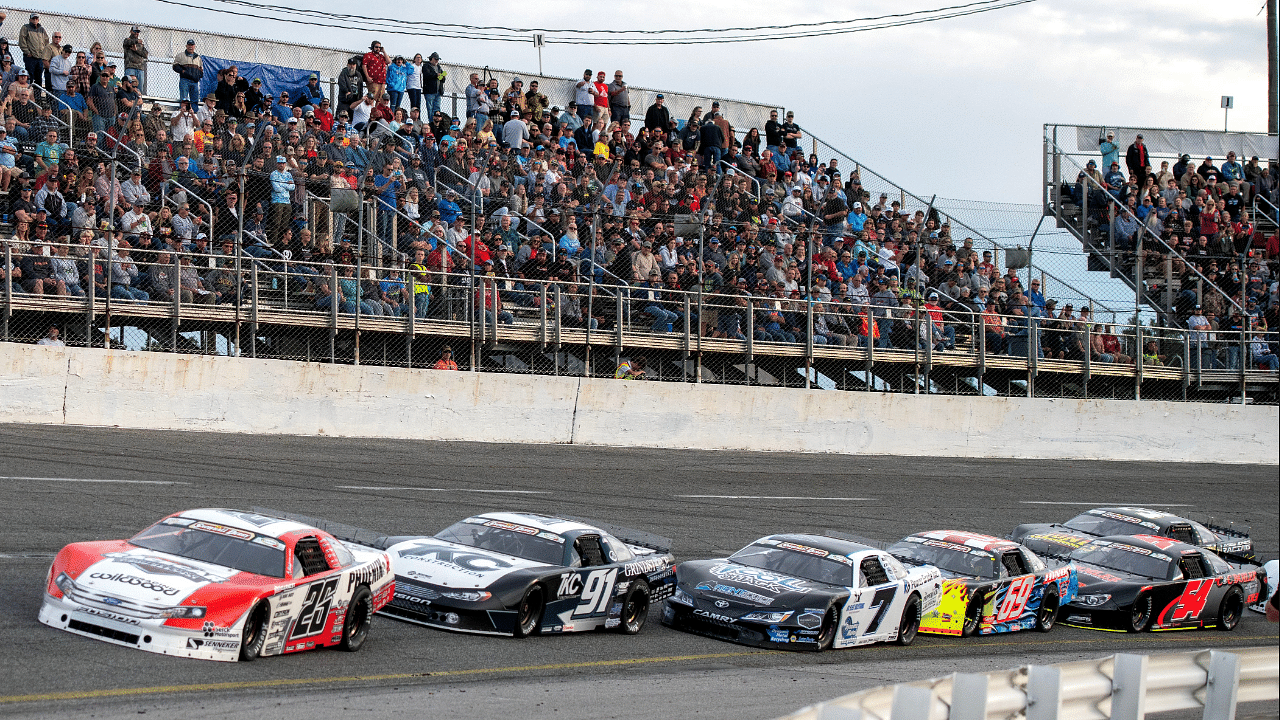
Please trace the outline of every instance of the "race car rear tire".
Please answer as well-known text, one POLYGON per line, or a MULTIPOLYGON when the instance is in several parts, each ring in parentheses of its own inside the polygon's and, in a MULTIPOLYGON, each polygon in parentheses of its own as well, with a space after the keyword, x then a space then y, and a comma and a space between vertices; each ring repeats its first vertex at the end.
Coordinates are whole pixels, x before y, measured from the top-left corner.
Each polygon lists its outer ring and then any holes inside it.
POLYGON ((644 626, 649 614, 651 593, 647 582, 643 580, 636 580, 624 598, 620 616, 619 632, 630 635, 638 634, 644 626))
POLYGON ((913 642, 919 630, 921 619, 921 602, 918 595, 912 594, 908 599, 903 610, 898 635, 895 642, 899 645, 908 646, 913 642))
POLYGON ((1229 589, 1220 606, 1217 625, 1218 629, 1225 631, 1231 631, 1238 625, 1242 617, 1245 606, 1243 591, 1237 586, 1229 589))
POLYGON ((1046 633, 1051 631, 1055 625, 1059 609, 1059 601, 1057 592, 1049 591, 1044 594, 1041 605, 1036 617, 1035 628, 1037 631, 1046 633))
POLYGON ((245 622, 242 632, 242 639, 239 657, 240 661, 249 662, 259 657, 265 642, 266 626, 269 611, 267 603, 263 602, 254 607, 245 622))
POLYGON ((1136 598, 1130 612, 1128 625, 1125 629, 1130 632, 1141 632, 1146 629, 1151 623, 1153 612, 1153 602, 1151 594, 1144 594, 1136 598))
POLYGON ((832 647, 838 628, 838 619, 836 607, 833 607, 828 609, 818 635, 817 642, 819 651, 830 649, 832 647))
POLYGON ((371 617, 373 613, 371 592, 368 587, 362 585, 356 589, 348 606, 344 621, 341 643, 338 648, 347 652, 355 652, 359 650, 367 639, 371 617))
POLYGON ((978 633, 980 625, 982 612, 985 604, 985 597, 978 595, 970 599, 966 607, 965 614, 962 626, 962 637, 969 637, 978 633))
POLYGON ((544 601, 544 592, 540 585, 535 584, 528 589, 517 607, 516 625, 514 631, 515 638, 523 638, 535 633, 538 628, 542 616, 544 601))

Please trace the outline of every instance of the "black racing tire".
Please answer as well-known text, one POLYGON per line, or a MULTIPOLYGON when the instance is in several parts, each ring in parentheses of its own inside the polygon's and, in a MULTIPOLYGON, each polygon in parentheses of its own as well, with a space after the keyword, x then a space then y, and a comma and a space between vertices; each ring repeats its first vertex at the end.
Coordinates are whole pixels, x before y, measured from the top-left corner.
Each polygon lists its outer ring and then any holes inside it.
POLYGON ((921 602, 919 596, 913 593, 908 599, 904 607, 899 627, 898 635, 895 641, 897 645, 906 646, 911 645, 918 633, 921 620, 921 602))
POLYGON ((1037 613, 1035 627, 1035 631, 1046 633, 1051 631, 1056 624, 1057 617, 1060 607, 1058 595, 1056 591, 1048 590, 1044 594, 1042 600, 1041 605, 1037 613))
POLYGON ((623 634, 631 635, 638 634, 644 626, 648 618, 650 607, 651 592, 647 582, 643 580, 635 580, 623 600, 618 631, 623 634))
POLYGON ((962 626, 961 637, 970 637, 978 633, 981 620, 982 611, 985 604, 985 597, 981 594, 976 594, 967 604, 962 626))
POLYGON ((1237 585, 1228 590, 1220 605, 1217 623, 1217 629, 1224 631, 1233 631, 1241 621, 1245 607, 1244 593, 1237 585))
POLYGON ((1151 594, 1142 594, 1135 599, 1129 614, 1128 624, 1125 629, 1129 632, 1141 632, 1147 629, 1151 623, 1153 614, 1153 600, 1151 594))
POLYGON ((356 589, 348 606, 344 621, 341 643, 338 649, 348 652, 357 652, 367 640, 373 609, 371 592, 368 587, 362 585, 356 589))
POLYGON ((828 609, 821 626, 817 640, 817 650, 820 651, 828 650, 833 646, 835 637, 838 630, 838 614, 835 606, 828 609))
POLYGON ((518 638, 528 637, 537 631, 540 623, 544 605, 544 591, 540 585, 534 584, 526 592, 517 607, 516 625, 514 631, 514 636, 518 638))
POLYGON ((242 632, 242 638, 239 659, 243 662, 251 662, 259 657, 265 644, 266 628, 269 612, 269 605, 264 601, 255 606, 246 620, 242 632))

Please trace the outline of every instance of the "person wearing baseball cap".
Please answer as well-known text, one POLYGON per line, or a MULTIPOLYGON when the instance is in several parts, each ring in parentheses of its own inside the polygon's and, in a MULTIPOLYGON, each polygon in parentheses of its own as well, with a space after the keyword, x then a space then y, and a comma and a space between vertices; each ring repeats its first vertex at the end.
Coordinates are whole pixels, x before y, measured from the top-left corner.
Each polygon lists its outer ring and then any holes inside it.
POLYGON ((196 51, 196 43, 194 39, 188 39, 184 50, 175 57, 172 64, 173 69, 179 76, 179 99, 186 99, 190 101, 193 107, 199 104, 199 88, 200 82, 204 75, 203 58, 196 51))
POLYGON ((294 177, 288 168, 285 156, 276 156, 276 169, 270 174, 271 192, 271 204, 270 225, 272 242, 279 245, 285 228, 291 224, 293 218, 292 211, 292 195, 296 188, 294 177))

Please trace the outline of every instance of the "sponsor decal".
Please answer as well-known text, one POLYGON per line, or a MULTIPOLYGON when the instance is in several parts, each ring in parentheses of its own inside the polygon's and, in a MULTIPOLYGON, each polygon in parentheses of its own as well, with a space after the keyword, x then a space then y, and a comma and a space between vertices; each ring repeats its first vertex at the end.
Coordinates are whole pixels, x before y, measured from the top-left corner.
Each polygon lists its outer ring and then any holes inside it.
POLYGON ((710 574, 727 581, 745 584, 775 593, 789 592, 802 593, 807 593, 811 590, 799 579, 756 568, 725 563, 720 563, 710 569, 710 574))
POLYGON ((729 602, 724 600, 716 600, 714 604, 719 608, 726 608, 729 606, 729 602))
POLYGON ((208 522, 199 521, 192 524, 191 528, 247 541, 252 540, 256 535, 249 531, 208 522))
POLYGON ((1094 509, 1087 512, 1090 514, 1140 526, 1159 531, 1159 527, 1156 523, 1133 516, 1100 509, 1094 509))
POLYGON ((810 611, 799 615, 795 622, 806 629, 814 629, 822 625, 824 612, 820 611, 810 611))
POLYGON ((784 629, 781 629, 776 626, 771 626, 767 629, 767 633, 770 640, 774 642, 785 643, 790 641, 790 632, 784 629))
POLYGON ((1091 616, 1089 615, 1072 614, 1067 616, 1067 622, 1089 624, 1091 624, 1091 616))
POLYGON ((236 511, 223 511, 223 514, 237 518, 256 527, 260 528, 273 523, 280 522, 279 518, 274 518, 250 512, 236 511))
POLYGON ((500 558, 468 551, 463 551, 440 545, 421 545, 398 551, 399 556, 416 560, 420 562, 447 566, 453 570, 480 577, 487 573, 513 568, 513 564, 500 558))
POLYGON ((211 582, 216 583, 225 581, 228 577, 208 572, 200 568, 151 555, 137 555, 121 552, 106 553, 104 557, 111 558, 116 562, 130 565, 145 573, 153 575, 171 575, 181 577, 193 582, 211 582))
POLYGON ((1025 540, 1040 540, 1073 548, 1077 548, 1081 547, 1089 542, 1091 538, 1063 533, 1044 533, 1028 536, 1025 540))
POLYGON ((705 617, 712 620, 724 623, 731 623, 734 621, 731 617, 705 610, 695 609, 694 614, 698 616, 705 617))
POLYGON ((197 638, 187 638, 187 649, 198 650, 214 650, 222 652, 238 651, 240 647, 240 642, 231 640, 216 640, 197 638))
POLYGON ((83 614, 95 616, 130 625, 140 625, 137 619, 119 615, 105 611, 90 607, 79 607, 74 611, 83 614))
POLYGON ((828 551, 813 547, 784 541, 777 544, 777 547, 818 557, 826 557, 830 554, 828 551))
POLYGON ((229 627, 218 627, 211 621, 205 621, 202 626, 202 630, 205 637, 210 638, 217 636, 226 637, 238 637, 240 633, 233 628, 229 627))
POLYGON ((127 575, 118 573, 114 574, 96 572, 89 575, 90 578, 114 582, 137 587, 141 589, 153 591, 169 596, 177 595, 180 591, 157 581, 131 575, 127 575))
POLYGON ((623 573, 628 576, 632 576, 651 573, 665 568, 667 564, 665 558, 658 557, 629 563, 623 564, 623 573))
POLYGON ((333 643, 337 643, 341 642, 342 635, 335 635, 331 637, 330 642, 333 643))
POLYGON ((364 568, 353 572, 348 577, 347 590, 350 591, 355 587, 361 584, 371 586, 381 579, 385 574, 385 570, 381 562, 373 562, 364 568))
POLYGON ((846 617, 841 626, 841 637, 845 640, 851 640, 856 638, 860 627, 860 623, 851 617, 846 617))
POLYGON ((618 627, 621 623, 620 618, 616 617, 609 617, 605 622, 605 628, 610 629, 618 627))

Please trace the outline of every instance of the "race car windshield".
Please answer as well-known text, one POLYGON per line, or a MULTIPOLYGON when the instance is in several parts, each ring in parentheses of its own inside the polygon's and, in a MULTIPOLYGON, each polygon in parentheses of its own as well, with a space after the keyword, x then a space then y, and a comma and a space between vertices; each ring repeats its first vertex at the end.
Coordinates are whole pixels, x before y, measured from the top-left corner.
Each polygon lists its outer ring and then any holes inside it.
POLYGON ((998 577, 995 559, 992 554, 979 550, 963 551, 925 545, 920 543, 900 542, 889 548, 888 552, 893 556, 905 562, 918 565, 932 565, 942 570, 961 575, 978 578, 991 579, 998 577))
POLYGON ((1142 554, 1123 549, 1122 545, 1090 543, 1071 553, 1070 557, 1077 561, 1116 571, 1153 579, 1167 579, 1170 575, 1171 559, 1166 556, 1157 554, 1142 554))
POLYGON ((775 547, 753 544, 732 555, 730 560, 743 565, 828 584, 846 587, 852 585, 852 566, 830 559, 795 551, 782 549, 775 547))
POLYGON ((546 565, 562 565, 564 558, 564 545, 539 537, 506 529, 463 522, 459 522, 440 532, 435 537, 445 541, 505 554, 546 565))
POLYGON ((1127 522, 1111 517, 1106 517, 1085 513, 1065 523, 1065 527, 1095 536, 1122 535, 1128 535, 1150 533, 1151 529, 1135 522, 1127 522))
POLYGON ((259 538, 258 542, 233 537, 188 526, 182 526, 161 522, 141 532, 128 542, 133 545, 193 560, 201 561, 267 577, 284 578, 285 556, 283 544, 273 538, 259 538))

